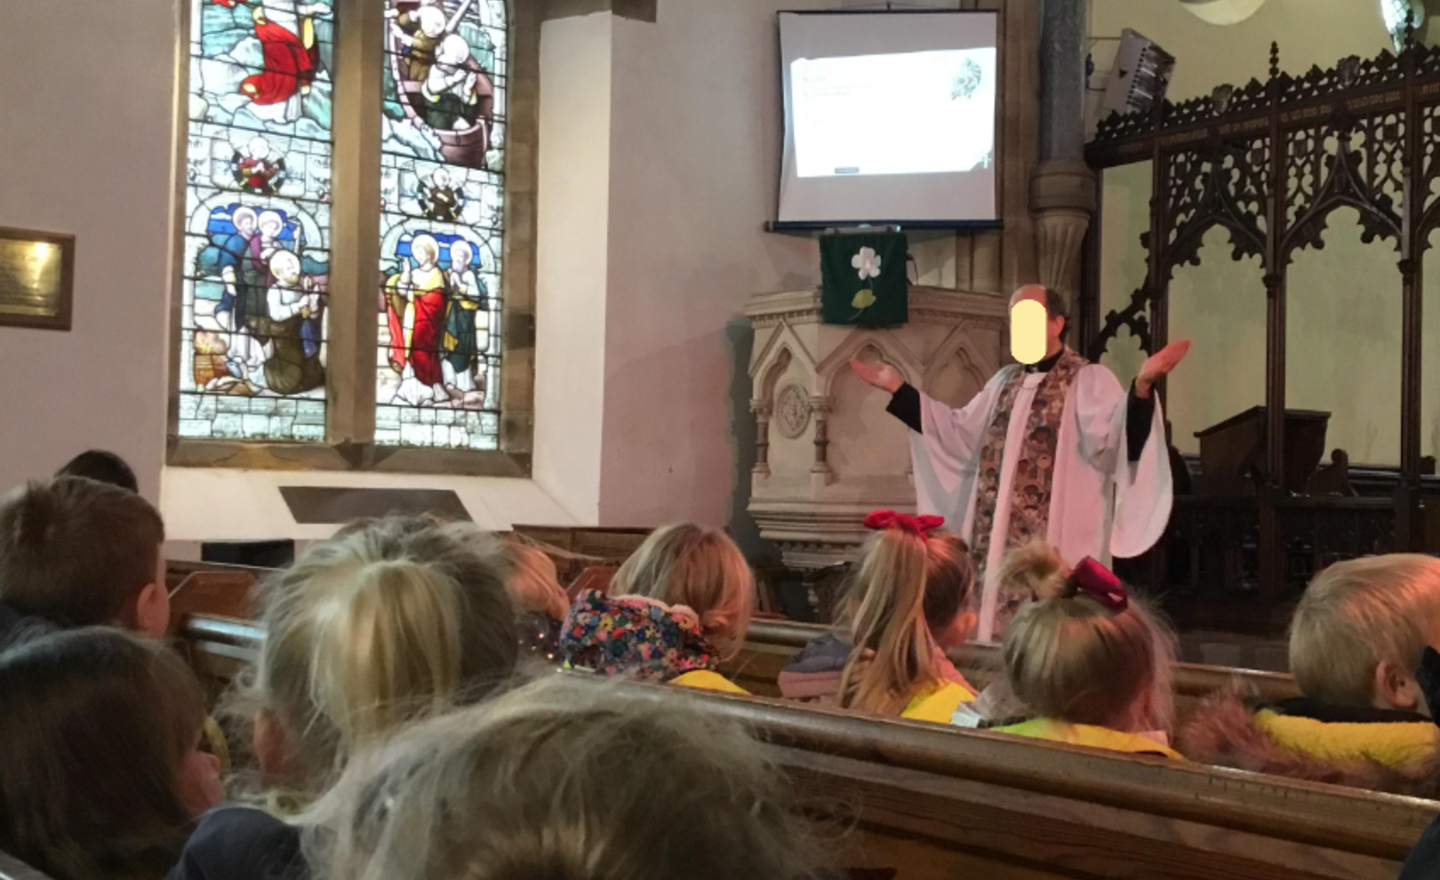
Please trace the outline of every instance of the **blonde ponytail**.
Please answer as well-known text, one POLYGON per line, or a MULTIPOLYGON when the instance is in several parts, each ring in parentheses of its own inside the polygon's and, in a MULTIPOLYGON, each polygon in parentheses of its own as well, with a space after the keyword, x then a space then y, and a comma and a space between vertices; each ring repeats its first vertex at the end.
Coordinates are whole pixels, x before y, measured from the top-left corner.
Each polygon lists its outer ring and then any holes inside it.
POLYGON ((1173 631, 1142 599, 1131 592, 1119 607, 1112 607, 1085 590, 1051 544, 1036 541, 1007 552, 998 574, 1003 591, 1030 596, 1006 629, 1002 649, 1009 683, 1017 698, 1036 714, 1074 723, 1095 725, 1128 732, 1168 731, 1173 719, 1173 668, 1177 648, 1173 631))
POLYGON ((394 518, 348 527, 336 538, 311 548, 291 567, 263 584, 261 616, 267 636, 257 667, 242 682, 238 703, 270 714, 281 724, 294 757, 292 786, 303 793, 321 790, 352 756, 409 721, 485 695, 511 675, 518 655, 518 635, 512 603, 504 588, 505 565, 498 542, 467 525, 440 525, 422 519, 394 518))
POLYGON ((326 587, 313 608, 310 696, 314 705, 336 725, 339 739, 358 748, 367 747, 380 735, 412 716, 441 710, 457 688, 461 650, 459 598, 452 582, 418 562, 404 560, 375 562, 326 587))
POLYGON ((935 661, 936 643, 924 616, 927 558, 927 539, 900 528, 886 528, 869 538, 863 548, 857 576, 851 584, 850 617, 852 653, 842 673, 839 694, 839 706, 877 714, 900 715, 920 684, 938 679, 935 661))

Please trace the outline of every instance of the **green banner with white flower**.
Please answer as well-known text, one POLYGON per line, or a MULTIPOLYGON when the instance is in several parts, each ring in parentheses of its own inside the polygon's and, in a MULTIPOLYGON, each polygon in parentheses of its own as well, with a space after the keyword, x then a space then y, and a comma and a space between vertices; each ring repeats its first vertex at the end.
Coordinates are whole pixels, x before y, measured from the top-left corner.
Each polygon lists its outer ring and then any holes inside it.
POLYGON ((834 324, 891 325, 904 324, 908 319, 907 237, 901 233, 824 234, 820 240, 822 271, 822 317, 825 322, 834 324))

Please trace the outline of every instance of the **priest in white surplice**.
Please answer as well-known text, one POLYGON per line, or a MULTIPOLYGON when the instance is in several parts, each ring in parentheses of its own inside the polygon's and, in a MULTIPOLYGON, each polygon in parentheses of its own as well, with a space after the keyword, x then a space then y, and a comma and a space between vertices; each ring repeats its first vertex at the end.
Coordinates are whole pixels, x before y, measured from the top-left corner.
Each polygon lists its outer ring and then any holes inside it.
POLYGON ((1011 301, 1012 314, 1019 303, 1032 299, 1045 307, 1045 357, 1034 364, 1004 366, 968 404, 957 410, 917 392, 888 364, 852 363, 857 374, 871 385, 893 393, 889 411, 911 427, 911 447, 919 513, 942 515, 969 544, 983 585, 980 597, 978 640, 996 642, 1026 596, 1001 594, 996 576, 1004 551, 1033 538, 1046 539, 1073 565, 1088 556, 1108 564, 1111 558, 1139 556, 1155 544, 1167 526, 1172 504, 1172 483, 1161 408, 1152 393, 1155 382, 1172 370, 1188 350, 1188 341, 1174 343, 1146 361, 1128 395, 1108 368, 1087 361, 1062 343, 1067 320, 1063 300, 1037 285, 1019 289, 1011 301))

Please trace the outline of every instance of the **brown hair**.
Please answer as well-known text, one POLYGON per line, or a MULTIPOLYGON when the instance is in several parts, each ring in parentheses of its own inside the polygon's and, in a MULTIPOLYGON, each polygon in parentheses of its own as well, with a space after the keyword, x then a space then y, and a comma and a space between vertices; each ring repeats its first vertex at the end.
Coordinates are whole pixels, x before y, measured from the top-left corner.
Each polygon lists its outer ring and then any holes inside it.
POLYGON ((289 782, 302 793, 323 789, 354 753, 407 722, 486 695, 512 675, 519 651, 514 608, 504 586, 504 565, 497 540, 467 524, 440 525, 420 517, 371 520, 342 530, 341 536, 310 548, 294 565, 261 585, 262 614, 267 636, 257 668, 246 675, 230 711, 264 709, 273 713, 293 740, 298 778, 289 782))
POLYGON ((691 608, 700 619, 702 630, 726 658, 733 657, 743 643, 755 600, 755 586, 752 573, 743 556, 730 538, 721 531, 692 524, 676 524, 654 531, 621 567, 613 579, 610 591, 613 595, 636 595, 691 608))
POLYGON ((839 705, 885 715, 899 715, 919 689, 939 679, 935 658, 939 650, 934 633, 948 628, 964 607, 974 584, 974 570, 963 540, 942 531, 923 537, 894 526, 877 532, 865 542, 847 601, 852 652, 840 679, 839 705))
POLYGON ((494 880, 513 878, 664 880, 789 880, 809 875, 812 834, 790 808, 790 792, 782 773, 765 762, 758 744, 738 725, 694 710, 686 700, 670 699, 661 704, 632 688, 556 675, 475 708, 412 727, 383 749, 356 762, 308 819, 307 851, 327 876, 369 880, 420 880, 434 877, 494 880))
POLYGON ((131 467, 119 456, 112 452, 101 450, 89 450, 79 454, 56 472, 56 476, 74 476, 83 477, 116 486, 132 492, 138 492, 138 481, 131 467))
POLYGON ((1375 671, 1380 662, 1390 662, 1411 673, 1419 667, 1423 651, 1440 630, 1440 559, 1418 554, 1393 554, 1334 563, 1315 577, 1300 601, 1291 623, 1289 648, 1290 668, 1302 693, 1314 699, 1338 705, 1369 707, 1375 698, 1375 671))
POLYGON ((177 791, 179 768, 186 754, 195 748, 205 716, 201 693, 191 673, 175 655, 157 645, 111 628, 85 628, 54 633, 22 643, 0 656, 0 848, 59 879, 86 880, 107 876, 160 876, 172 866, 188 833, 190 816, 177 791))
POLYGON ((0 502, 0 599, 17 611, 75 626, 121 623, 134 627, 134 603, 142 589, 153 582, 163 586, 163 571, 156 571, 165 534, 161 516, 147 500, 128 490, 80 477, 65 476, 21 486, 0 502))
POLYGON ((1173 632, 1132 592, 1125 610, 1114 611, 1082 591, 1053 546, 1037 540, 1006 553, 997 577, 1004 590, 1014 593, 1030 593, 1035 601, 1027 602, 1005 630, 1002 650, 1009 684, 1016 697, 1035 713, 1069 722, 1100 726, 1126 732, 1168 731, 1173 719, 1172 679, 1176 648, 1173 632))

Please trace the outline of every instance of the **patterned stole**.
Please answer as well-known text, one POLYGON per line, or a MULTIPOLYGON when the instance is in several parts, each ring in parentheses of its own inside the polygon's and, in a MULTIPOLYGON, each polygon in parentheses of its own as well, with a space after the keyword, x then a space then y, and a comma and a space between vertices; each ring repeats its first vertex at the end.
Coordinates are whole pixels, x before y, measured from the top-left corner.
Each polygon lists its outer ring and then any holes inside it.
MULTIPOLYGON (((1046 538, 1059 432, 1068 393, 1077 372, 1089 361, 1067 347, 1037 388, 1029 414, 1012 485, 1010 517, 1006 534, 1006 550, 1033 538, 1046 538)), ((972 537, 972 555, 975 563, 977 583, 983 584, 1004 466, 1005 445, 1015 400, 1027 374, 1022 368, 1009 378, 995 405, 980 456, 976 507, 972 537)), ((1000 593, 993 634, 998 639, 1023 598, 1000 593)))

